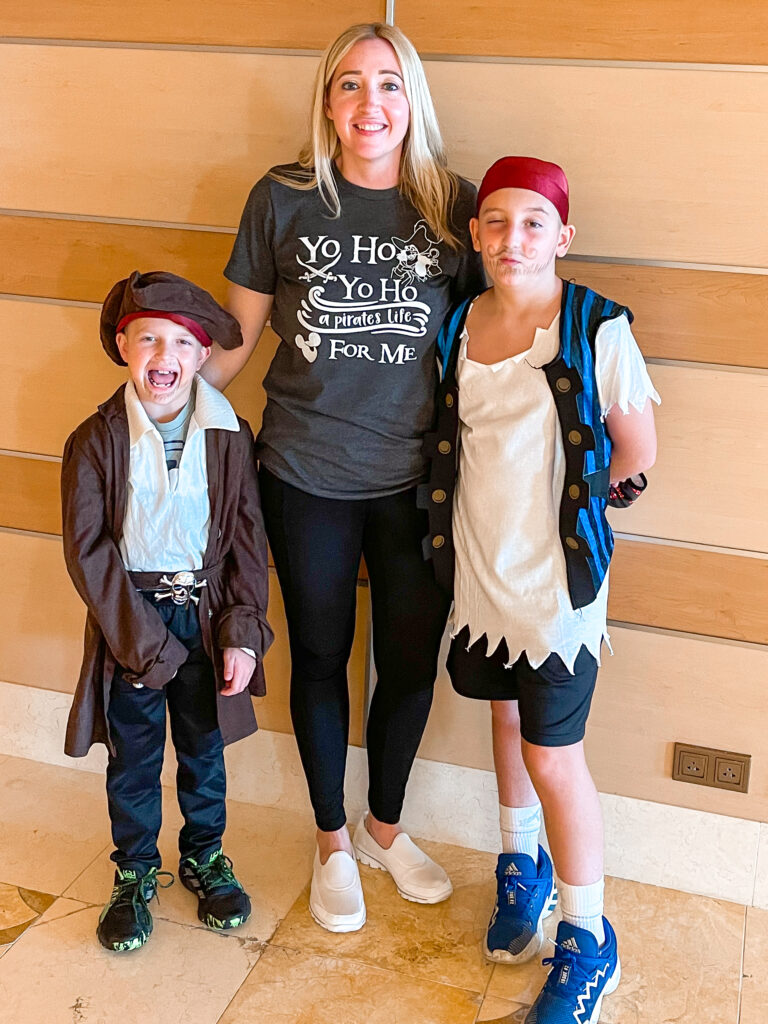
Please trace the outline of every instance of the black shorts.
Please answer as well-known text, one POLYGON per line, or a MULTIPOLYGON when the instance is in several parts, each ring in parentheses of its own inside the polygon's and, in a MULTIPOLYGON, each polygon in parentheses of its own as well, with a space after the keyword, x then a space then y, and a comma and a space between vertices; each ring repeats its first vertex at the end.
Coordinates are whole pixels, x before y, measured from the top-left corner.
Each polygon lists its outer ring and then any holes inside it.
POLYGON ((518 700, 522 736, 529 743, 542 746, 564 746, 576 743, 583 739, 597 675, 597 661, 583 645, 574 663, 574 674, 570 673, 559 656, 552 653, 536 670, 531 667, 524 652, 510 668, 505 667, 508 661, 508 648, 503 638, 494 653, 487 658, 487 639, 484 635, 467 650, 470 630, 465 626, 452 641, 447 661, 447 667, 454 689, 465 697, 486 700, 518 700))

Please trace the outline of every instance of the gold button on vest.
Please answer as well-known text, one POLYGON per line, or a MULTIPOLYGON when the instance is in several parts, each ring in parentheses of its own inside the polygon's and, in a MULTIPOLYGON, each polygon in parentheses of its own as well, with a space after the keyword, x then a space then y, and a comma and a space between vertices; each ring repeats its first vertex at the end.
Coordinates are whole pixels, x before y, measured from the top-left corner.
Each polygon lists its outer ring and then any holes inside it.
POLYGON ((453 395, 449 393, 445 397, 445 405, 449 408, 453 407, 454 401, 453 395))
POLYGON ((438 451, 442 454, 448 454, 452 451, 452 446, 450 442, 446 440, 441 440, 438 445, 438 451))
POLYGON ((569 486, 568 491, 570 497, 575 500, 579 498, 580 494, 580 487, 574 484, 569 486))
POLYGON ((579 544, 578 540, 574 538, 569 536, 570 537, 566 537, 566 542, 567 546, 573 550, 577 550, 579 548, 579 544))
POLYGON ((573 445, 577 445, 581 444, 582 440, 582 436, 580 432, 576 430, 569 431, 568 438, 569 442, 573 445))
POLYGON ((562 393, 567 393, 571 388, 571 383, 569 379, 565 377, 557 378, 556 385, 556 389, 562 393))
POLYGON ((440 549, 444 545, 445 541, 445 536, 437 534, 432 539, 432 547, 435 549, 440 549))
POLYGON ((436 503, 443 503, 446 498, 446 494, 445 490, 441 489, 436 489, 431 493, 432 500, 436 503))

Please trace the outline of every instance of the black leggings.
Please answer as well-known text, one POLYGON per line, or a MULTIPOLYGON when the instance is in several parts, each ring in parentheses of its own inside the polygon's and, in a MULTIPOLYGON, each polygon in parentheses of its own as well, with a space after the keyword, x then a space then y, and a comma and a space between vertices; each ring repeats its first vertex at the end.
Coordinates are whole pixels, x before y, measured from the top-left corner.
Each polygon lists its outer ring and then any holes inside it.
POLYGON ((415 489, 376 499, 345 500, 316 497, 285 483, 262 467, 260 477, 263 514, 286 609, 292 661, 290 706, 294 728, 318 828, 334 832, 346 823, 343 786, 349 728, 347 665, 354 635, 356 584, 361 554, 365 556, 371 588, 374 663, 378 677, 368 717, 369 806, 376 819, 393 825, 399 821, 408 778, 431 708, 438 653, 450 601, 435 581, 431 565, 422 558, 421 542, 427 531, 426 513, 416 508, 415 489))

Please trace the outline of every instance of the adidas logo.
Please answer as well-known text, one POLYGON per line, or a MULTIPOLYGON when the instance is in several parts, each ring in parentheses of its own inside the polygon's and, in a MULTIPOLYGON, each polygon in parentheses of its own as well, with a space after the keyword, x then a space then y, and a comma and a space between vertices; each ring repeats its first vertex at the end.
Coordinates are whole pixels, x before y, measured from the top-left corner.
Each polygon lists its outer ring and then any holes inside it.
POLYGON ((522 873, 516 866, 512 861, 505 870, 505 876, 521 876, 522 873))
POLYGON ((580 954, 581 952, 578 946, 576 941, 574 937, 570 937, 560 944, 561 948, 572 952, 580 954))

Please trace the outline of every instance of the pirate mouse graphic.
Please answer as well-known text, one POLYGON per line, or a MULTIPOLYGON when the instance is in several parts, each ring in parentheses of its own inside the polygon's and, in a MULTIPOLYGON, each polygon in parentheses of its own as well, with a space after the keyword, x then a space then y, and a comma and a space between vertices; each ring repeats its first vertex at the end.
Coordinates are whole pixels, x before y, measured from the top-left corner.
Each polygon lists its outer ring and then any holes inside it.
POLYGON ((392 241, 397 248, 396 263, 391 272, 392 278, 411 284, 415 281, 425 281, 442 273, 439 263, 439 251, 437 247, 441 239, 433 239, 428 235, 426 222, 419 219, 410 238, 404 240, 392 235, 392 241))

